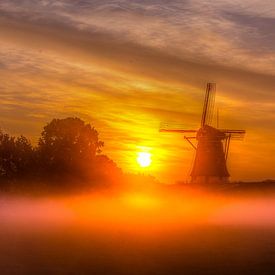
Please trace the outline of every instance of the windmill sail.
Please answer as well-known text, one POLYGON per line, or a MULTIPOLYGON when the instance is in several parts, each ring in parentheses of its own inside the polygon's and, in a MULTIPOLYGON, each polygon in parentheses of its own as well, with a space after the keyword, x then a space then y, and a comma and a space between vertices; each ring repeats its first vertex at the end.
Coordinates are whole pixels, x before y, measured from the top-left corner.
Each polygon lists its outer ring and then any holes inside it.
POLYGON ((205 125, 211 125, 213 116, 214 106, 215 102, 216 84, 214 83, 207 83, 206 92, 205 97, 203 110, 201 122, 201 127, 203 127, 205 125))

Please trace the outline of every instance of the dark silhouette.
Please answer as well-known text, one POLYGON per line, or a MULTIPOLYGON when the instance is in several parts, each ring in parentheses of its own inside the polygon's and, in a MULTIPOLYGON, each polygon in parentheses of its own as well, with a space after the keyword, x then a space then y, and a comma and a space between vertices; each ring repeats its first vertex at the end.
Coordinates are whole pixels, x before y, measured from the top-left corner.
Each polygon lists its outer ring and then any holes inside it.
POLYGON ((120 177, 122 172, 112 160, 105 155, 100 154, 104 143, 99 139, 99 135, 95 128, 78 118, 70 118, 61 119, 54 119, 44 127, 37 146, 33 147, 29 140, 23 136, 16 138, 0 131, 0 179, 3 187, 12 183, 13 185, 24 182, 24 186, 33 179, 36 185, 40 182, 46 183, 48 186, 61 187, 65 185, 75 185, 81 183, 87 186, 98 185, 104 185, 112 183, 120 177))
POLYGON ((10 136, 6 133, 0 132, 0 178, 3 182, 3 180, 14 180, 17 178, 24 177, 30 173, 34 158, 34 150, 29 140, 25 137, 21 136, 17 138, 10 136))
POLYGON ((193 136, 184 136, 185 139, 196 151, 195 159, 191 173, 191 183, 194 184, 221 184, 229 182, 229 173, 227 169, 227 163, 226 165, 229 150, 229 146, 232 139, 242 139, 245 134, 245 130, 241 130, 219 129, 218 116, 217 117, 217 123, 216 127, 213 127, 212 122, 214 106, 216 87, 216 83, 208 83, 207 85, 203 110, 201 121, 201 126, 199 130, 169 129, 168 129, 166 125, 159 131, 168 132, 176 132, 186 134, 193 134, 193 136), (195 146, 191 140, 197 139, 197 146, 195 146))
POLYGON ((98 139, 98 132, 89 124, 85 124, 80 118, 66 118, 64 119, 53 119, 50 123, 45 126, 40 138, 37 151, 40 167, 42 170, 43 174, 48 174, 54 177, 58 176, 58 177, 70 174, 70 176, 74 174, 76 175, 82 176, 85 171, 95 163, 95 158, 96 154, 102 152, 99 150, 103 147, 104 143, 98 139))

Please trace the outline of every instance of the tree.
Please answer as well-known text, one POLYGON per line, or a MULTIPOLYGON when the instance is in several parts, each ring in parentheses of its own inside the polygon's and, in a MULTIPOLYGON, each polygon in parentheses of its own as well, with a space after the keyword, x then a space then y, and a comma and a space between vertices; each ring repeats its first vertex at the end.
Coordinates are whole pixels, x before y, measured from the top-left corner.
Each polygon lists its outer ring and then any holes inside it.
POLYGON ((31 143, 27 138, 22 135, 15 139, 16 156, 15 161, 17 169, 17 177, 21 177, 24 178, 29 177, 33 177, 34 171, 36 167, 35 157, 34 153, 34 149, 31 143))
POLYGON ((15 173, 16 169, 14 161, 15 155, 15 146, 14 137, 10 137, 9 135, 4 133, 1 130, 0 135, 0 172, 1 178, 12 178, 15 173))
POLYGON ((99 140, 97 131, 90 124, 86 124, 82 119, 69 117, 64 119, 53 119, 50 123, 45 126, 40 138, 37 150, 39 161, 43 171, 48 175, 56 176, 70 175, 75 174, 81 176, 88 165, 91 165, 95 161, 96 154, 100 153, 104 143, 99 140))
POLYGON ((23 178, 27 176, 29 172, 32 168, 33 162, 33 148, 31 144, 28 139, 23 136, 16 138, 9 135, 0 131, 0 177, 6 179, 14 179, 19 177, 23 178))
POLYGON ((35 186, 44 187, 50 184, 56 187, 74 187, 81 188, 107 186, 115 182, 119 182, 122 174, 122 172, 112 160, 106 156, 100 154, 103 146, 103 142, 99 140, 98 133, 90 124, 87 124, 79 118, 67 118, 63 119, 54 119, 44 127, 39 140, 38 145, 35 149, 26 137, 22 136, 16 138, 0 131, 0 178, 3 188, 16 186, 16 183, 24 183, 20 187, 30 186, 35 182, 35 186), (11 185, 8 183, 15 183, 11 185))
POLYGON ((107 183, 114 182, 120 180, 122 176, 122 171, 112 159, 105 155, 97 155, 95 160, 94 173, 93 173, 96 178, 107 183))

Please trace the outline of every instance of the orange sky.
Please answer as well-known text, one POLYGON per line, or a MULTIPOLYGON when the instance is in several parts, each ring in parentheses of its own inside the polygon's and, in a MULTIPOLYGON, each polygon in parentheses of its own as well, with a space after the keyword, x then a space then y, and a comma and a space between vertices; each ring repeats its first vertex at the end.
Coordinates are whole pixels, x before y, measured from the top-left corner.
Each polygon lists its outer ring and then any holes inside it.
POLYGON ((229 169, 233 179, 245 180, 275 178, 275 172, 273 168, 275 146, 272 141, 275 134, 274 69, 275 52, 274 39, 275 5, 270 1, 246 0, 226 1, 135 1, 78 1, 35 1, 3 0, 0 4, 0 116, 0 125, 6 131, 15 135, 24 134, 36 143, 43 126, 53 118, 77 116, 94 125, 105 143, 104 152, 117 162, 124 171, 150 173, 162 181, 170 183, 181 180, 187 180, 191 168, 194 152, 181 135, 159 133, 159 123, 172 121, 193 129, 199 126, 205 86, 208 81, 217 83, 217 95, 216 102, 220 110, 220 127, 225 128, 247 129, 247 134, 243 142, 233 142, 229 157, 229 169), (152 153, 152 165, 144 171, 137 167, 136 156, 141 149, 152 153))

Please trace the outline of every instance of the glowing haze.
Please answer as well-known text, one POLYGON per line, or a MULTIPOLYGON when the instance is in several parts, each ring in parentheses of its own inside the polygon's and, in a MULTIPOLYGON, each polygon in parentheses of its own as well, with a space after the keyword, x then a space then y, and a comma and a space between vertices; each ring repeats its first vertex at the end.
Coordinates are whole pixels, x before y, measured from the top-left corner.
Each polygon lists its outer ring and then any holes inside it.
POLYGON ((275 146, 273 140, 275 133, 274 98, 275 76, 275 49, 274 40, 275 6, 274 1, 264 0, 206 1, 196 0, 148 1, 106 0, 94 1, 76 0, 72 1, 30 0, 1 0, 0 5, 0 100, 1 128, 13 134, 25 134, 35 143, 43 125, 55 117, 77 116, 94 125, 105 143, 104 151, 126 171, 137 172, 142 168, 136 163, 136 156, 142 147, 150 152, 153 161, 147 171, 161 180, 168 182, 187 180, 194 152, 181 135, 158 133, 160 122, 172 121, 183 124, 187 128, 198 128, 205 86, 208 81, 217 82, 217 103, 220 109, 220 127, 245 128, 248 133, 244 142, 236 142, 231 148, 229 159, 229 168, 234 179, 258 179, 275 177, 273 166, 275 146))

